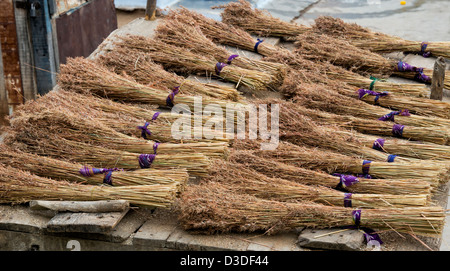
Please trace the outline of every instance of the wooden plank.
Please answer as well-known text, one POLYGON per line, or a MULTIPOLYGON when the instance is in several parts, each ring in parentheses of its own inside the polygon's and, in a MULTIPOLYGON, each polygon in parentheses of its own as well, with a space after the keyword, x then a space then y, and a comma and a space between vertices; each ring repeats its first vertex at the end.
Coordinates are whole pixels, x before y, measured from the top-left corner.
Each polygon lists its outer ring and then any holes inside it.
POLYGON ((442 100, 443 96, 444 79, 445 77, 446 63, 444 58, 442 57, 438 57, 435 62, 433 71, 431 87, 431 92, 430 99, 441 100, 442 100))
POLYGON ((157 1, 155 0, 147 0, 146 10, 145 15, 145 20, 155 20, 156 18, 156 5, 157 1))
POLYGON ((48 222, 47 227, 47 231, 52 232, 66 232, 89 233, 106 233, 112 231, 127 213, 130 210, 128 209, 122 212, 94 213, 76 213, 66 212, 57 214, 48 222))
POLYGON ((33 210, 51 210, 61 212, 71 212, 94 213, 119 212, 123 212, 129 208, 129 202, 125 200, 114 200, 92 201, 51 201, 37 200, 30 202, 30 208, 33 210))
MULTIPOLYGON (((4 77, 3 66, 3 61, 1 56, 0 58, 0 126, 7 123, 5 117, 9 115, 9 112, 8 103, 6 90, 4 77)), ((0 56, 2 55, 1 44, 0 45, 0 56)))

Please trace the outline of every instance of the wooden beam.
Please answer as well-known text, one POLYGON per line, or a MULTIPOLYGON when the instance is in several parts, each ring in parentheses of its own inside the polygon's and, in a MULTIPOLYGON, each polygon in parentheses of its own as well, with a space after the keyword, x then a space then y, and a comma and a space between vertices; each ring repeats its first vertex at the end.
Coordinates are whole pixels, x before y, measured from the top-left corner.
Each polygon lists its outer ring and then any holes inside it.
POLYGON ((155 20, 156 18, 156 0, 147 0, 146 10, 145 15, 145 20, 155 20))
POLYGON ((7 94, 6 89, 4 76, 3 67, 3 61, 1 55, 2 57, 1 43, 0 45, 0 126, 7 123, 5 117, 9 115, 9 111, 7 94))
POLYGON ((30 209, 35 210, 51 210, 61 212, 73 212, 96 213, 117 212, 121 212, 129 208, 129 202, 124 200, 115 200, 93 201, 49 201, 37 200, 30 202, 30 209))
POLYGON ((446 65, 445 60, 443 57, 438 57, 435 62, 433 72, 432 78, 431 89, 430 99, 438 100, 442 100, 443 96, 443 90, 445 74, 446 65))

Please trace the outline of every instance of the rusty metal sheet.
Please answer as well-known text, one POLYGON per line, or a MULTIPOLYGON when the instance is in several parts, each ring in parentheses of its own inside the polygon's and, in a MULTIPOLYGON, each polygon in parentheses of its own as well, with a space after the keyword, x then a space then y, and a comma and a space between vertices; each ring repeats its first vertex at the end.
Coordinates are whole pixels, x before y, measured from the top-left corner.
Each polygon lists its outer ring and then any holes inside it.
POLYGON ((108 35, 117 28, 117 19, 114 4, 112 0, 94 0, 74 10, 65 13, 56 18, 56 26, 60 65, 66 63, 66 58, 81 56, 85 57, 89 56, 108 35))

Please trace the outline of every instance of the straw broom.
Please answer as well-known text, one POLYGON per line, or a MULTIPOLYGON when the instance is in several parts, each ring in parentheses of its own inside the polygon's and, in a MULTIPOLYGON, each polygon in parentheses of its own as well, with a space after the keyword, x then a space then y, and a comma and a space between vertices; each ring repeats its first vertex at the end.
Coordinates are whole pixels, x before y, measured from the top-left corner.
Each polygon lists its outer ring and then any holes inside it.
POLYGON ((381 53, 386 53, 399 51, 416 53, 421 54, 431 53, 431 55, 437 56, 450 57, 450 43, 447 41, 426 42, 427 46, 423 49, 423 43, 419 41, 412 41, 378 32, 374 32, 368 29, 353 23, 345 23, 342 19, 325 16, 321 16, 315 20, 313 27, 315 31, 339 38, 343 38, 350 41, 354 46, 374 52, 381 53))
MULTIPOLYGON (((213 162, 212 171, 209 178, 201 180, 206 183, 218 183, 222 184, 231 190, 252 195, 264 199, 283 201, 309 201, 334 206, 344 206, 344 201, 345 193, 321 186, 304 185, 278 178, 270 178, 259 173, 240 164, 217 160, 213 162)), ((430 196, 426 194, 414 195, 370 194, 352 194, 348 201, 351 205, 363 208, 394 207, 392 208, 427 206, 430 196)))
MULTIPOLYGON (((221 185, 211 183, 207 185, 192 185, 183 193, 179 208, 179 219, 185 230, 202 230, 209 233, 220 232, 247 232, 264 231, 268 234, 285 231, 289 231, 297 227, 326 228, 354 225, 352 217, 355 213, 352 208, 326 206, 309 202, 293 203, 284 203, 277 201, 259 199, 254 196, 233 192, 221 185)), ((438 236, 442 233, 445 217, 444 210, 440 207, 411 207, 407 208, 381 208, 361 210, 360 226, 383 230, 394 230, 398 232, 413 232, 418 235, 438 236)))
POLYGON ((270 36, 289 39, 294 38, 298 35, 306 31, 309 31, 310 28, 305 26, 293 23, 289 23, 272 16, 266 11, 258 9, 253 9, 250 3, 246 1, 240 0, 239 1, 231 2, 225 5, 221 5, 213 8, 214 9, 224 9, 221 14, 222 22, 245 30, 246 31, 263 37, 270 36))
POLYGON ((37 176, 25 171, 11 167, 7 167, 0 165, 0 203, 23 203, 35 200, 70 200, 83 201, 106 200, 128 200, 130 204, 148 207, 170 208, 176 199, 177 187, 176 183, 132 186, 122 186, 118 187, 87 185, 59 181, 37 176))
MULTIPOLYGON (((63 89, 83 93, 89 93, 115 100, 133 103, 141 103, 152 104, 164 107, 173 107, 168 103, 167 99, 173 92, 169 93, 163 90, 150 87, 139 84, 124 77, 116 74, 90 60, 82 58, 68 59, 67 64, 61 65, 59 79, 59 84, 63 89)), ((190 110, 194 111, 194 104, 195 100, 193 96, 188 96, 179 94, 171 99, 172 104, 183 104, 188 106, 190 110)), ((203 104, 217 104, 223 108, 228 104, 234 104, 233 102, 210 98, 202 97, 203 104)))
POLYGON ((213 98, 234 101, 238 101, 243 98, 236 89, 225 86, 209 83, 202 83, 192 80, 187 79, 174 73, 165 71, 163 67, 153 62, 149 56, 144 53, 135 50, 131 51, 117 46, 113 51, 107 52, 105 55, 101 55, 96 61, 107 68, 111 71, 121 75, 124 74, 130 76, 140 84, 152 86, 158 88, 164 87, 167 92, 180 85, 180 92, 184 94, 188 94, 193 96, 198 95, 206 95, 213 98))
POLYGON ((401 139, 389 137, 380 137, 358 133, 352 133, 363 145, 374 148, 374 143, 376 148, 387 153, 394 153, 401 156, 405 157, 409 157, 417 159, 439 161, 445 161, 445 162, 450 160, 450 147, 431 143, 417 142, 401 139), (380 146, 380 143, 376 143, 375 141, 381 139, 383 146, 380 146))
POLYGON ((167 18, 174 19, 189 25, 199 27, 204 35, 216 43, 244 49, 250 51, 254 51, 264 56, 271 55, 282 49, 263 42, 260 42, 245 31, 207 17, 197 12, 182 7, 169 13, 167 18))
MULTIPOLYGON (((135 137, 141 137, 162 143, 173 143, 216 142, 221 141, 226 142, 230 141, 224 137, 223 131, 217 132, 213 130, 204 130, 200 138, 188 138, 178 139, 173 136, 171 122, 167 121, 164 117, 160 117, 161 112, 154 112, 149 119, 145 119, 122 112, 121 110, 110 110, 110 112, 105 111, 97 105, 102 104, 108 104, 91 95, 85 95, 72 92, 66 91, 60 90, 51 92, 33 102, 28 102, 27 105, 21 107, 19 114, 24 111, 31 114, 49 109, 63 110, 76 115, 81 116, 88 115, 96 120, 120 133, 135 137), (147 125, 147 132, 142 131, 143 125, 147 125)), ((195 127, 193 127, 185 133, 192 136, 195 132, 195 127)), ((112 100, 110 104, 116 104, 112 100)), ((183 117, 179 113, 178 118, 183 117)))
MULTIPOLYGON (((344 187, 341 182, 341 176, 335 176, 316 170, 310 170, 300 167, 295 166, 254 155, 252 151, 240 150, 231 152, 229 159, 232 162, 241 164, 271 178, 277 178, 286 180, 305 185, 318 185, 336 189, 347 192, 355 193, 378 194, 406 195, 411 194, 430 194, 431 190, 430 183, 424 180, 404 179, 369 179, 358 177, 356 183, 344 187)), ((349 176, 342 176, 345 180, 349 176)), ((209 175, 214 177, 214 174, 209 175)))
MULTIPOLYGON (((340 66, 365 75, 371 75, 381 77, 388 77, 393 74, 398 76, 416 80, 425 83, 431 83, 433 70, 417 67, 409 67, 415 71, 403 71, 403 62, 386 58, 378 54, 354 46, 345 40, 340 40, 323 34, 319 34, 311 32, 307 32, 297 36, 296 48, 294 52, 301 55, 309 60, 323 62, 330 62, 335 65, 340 66), (422 72, 427 77, 419 76, 422 72)), ((444 86, 450 86, 450 80, 444 80, 444 86)))
POLYGON ((446 163, 431 163, 428 161, 414 160, 417 162, 399 162, 396 157, 395 162, 389 162, 371 161, 368 165, 369 169, 363 170, 365 161, 370 161, 355 157, 352 157, 329 151, 316 148, 297 146, 289 143, 281 142, 276 150, 270 151, 259 149, 259 145, 255 143, 246 141, 242 142, 238 141, 233 144, 233 149, 242 150, 252 150, 252 154, 258 157, 272 160, 294 166, 312 170, 324 171, 330 174, 337 173, 367 176, 367 174, 374 178, 387 179, 419 179, 426 180, 434 188, 448 179, 447 175, 450 166, 446 163))
POLYGON ((201 153, 180 153, 176 155, 168 155, 149 153, 151 154, 141 154, 115 150, 78 142, 63 139, 58 137, 45 134, 41 138, 22 141, 13 130, 8 130, 4 138, 5 144, 22 151, 50 157, 66 161, 90 165, 97 168, 123 168, 124 170, 131 169, 147 168, 162 169, 186 169, 190 175, 197 176, 203 176, 207 175, 209 164, 209 159, 201 153), (153 159, 149 165, 140 163, 140 158, 144 159, 148 157, 153 159))
POLYGON ((428 127, 422 127, 406 126, 389 122, 385 122, 377 120, 373 120, 355 117, 347 115, 338 115, 312 109, 307 109, 298 103, 294 105, 295 110, 299 113, 309 117, 317 123, 323 125, 336 125, 336 126, 348 129, 353 129, 361 133, 376 135, 393 136, 419 141, 429 142, 437 144, 446 145, 449 143, 448 138, 449 131, 447 128, 438 126, 428 127))
POLYGON ((82 175, 83 169, 92 169, 92 167, 76 163, 72 163, 48 157, 33 154, 10 148, 4 145, 0 145, 0 164, 20 169, 42 177, 50 178, 56 180, 64 180, 72 182, 82 183, 95 185, 96 184, 109 184, 115 186, 150 185, 156 184, 161 185, 175 183, 179 188, 180 193, 183 190, 189 176, 186 170, 182 169, 173 170, 167 169, 139 169, 132 171, 126 171, 116 168, 111 168, 95 174, 93 173, 88 176, 82 175), (107 173, 111 170, 111 174, 107 173))
POLYGON ((191 52, 202 55, 212 56, 219 62, 237 66, 245 69, 254 70, 265 72, 273 76, 272 83, 273 88, 276 88, 282 81, 286 73, 287 67, 282 64, 275 63, 251 59, 233 54, 223 47, 215 44, 203 34, 199 28, 184 23, 176 20, 173 18, 168 18, 159 24, 156 30, 156 34, 155 39, 177 46, 186 48, 191 52))
POLYGON ((378 106, 371 105, 359 100, 351 99, 338 93, 334 93, 327 88, 317 84, 303 84, 299 85, 291 84, 283 86, 282 90, 283 92, 285 88, 292 92, 292 88, 299 88, 295 92, 294 100, 299 103, 308 108, 320 110, 341 115, 351 115, 357 117, 376 120, 381 118, 387 120, 384 121, 391 121, 405 125, 418 127, 441 126, 445 128, 450 127, 450 120, 436 117, 429 117, 411 114, 406 111, 394 111, 378 106), (388 117, 389 113, 391 117, 388 117))
POLYGON ((189 51, 188 49, 171 45, 159 40, 138 36, 129 35, 121 38, 114 46, 121 47, 131 50, 137 50, 145 53, 155 62, 163 65, 164 69, 180 73, 203 74, 206 72, 208 77, 213 75, 225 80, 247 87, 248 89, 256 91, 270 89, 272 85, 273 76, 265 72, 245 69, 217 61, 213 56, 202 56, 189 51))
POLYGON ((141 153, 180 154, 181 153, 202 153, 208 156, 221 157, 225 156, 227 151, 227 142, 206 142, 179 144, 165 143, 157 144, 153 141, 133 137, 122 134, 104 125, 97 120, 91 117, 86 115, 82 117, 69 112, 65 112, 64 108, 45 109, 45 111, 35 112, 34 115, 25 113, 21 114, 17 113, 11 121, 11 128, 15 130, 17 134, 17 138, 23 142, 38 140, 40 138, 44 138, 46 134, 50 137, 55 136, 79 142, 90 143, 96 144, 103 147, 132 152, 141 153))

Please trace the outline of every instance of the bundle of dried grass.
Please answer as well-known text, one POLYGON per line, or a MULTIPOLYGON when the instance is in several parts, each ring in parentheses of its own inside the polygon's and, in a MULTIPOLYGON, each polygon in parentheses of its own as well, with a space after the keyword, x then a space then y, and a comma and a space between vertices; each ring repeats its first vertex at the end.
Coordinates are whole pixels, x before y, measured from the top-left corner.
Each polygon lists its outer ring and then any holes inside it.
POLYGON ((297 85, 293 84, 285 84, 280 90, 284 92, 286 87, 290 92, 296 87, 294 101, 308 108, 320 110, 341 115, 350 115, 371 120, 376 120, 386 116, 385 121, 393 121, 404 125, 420 127, 441 126, 447 129, 450 125, 450 120, 437 117, 430 117, 411 114, 405 112, 393 111, 379 106, 371 105, 359 100, 351 99, 338 93, 331 91, 326 87, 316 84, 301 84, 297 85))
POLYGON ((430 161, 424 161, 412 159, 413 162, 400 162, 397 157, 394 162, 384 162, 364 160, 360 158, 351 157, 330 151, 322 150, 316 148, 302 147, 287 143, 281 142, 276 150, 269 151, 267 150, 260 150, 258 145, 252 142, 246 141, 235 141, 232 148, 239 150, 252 150, 252 154, 256 156, 295 166, 313 170, 321 170, 330 174, 337 173, 367 176, 367 174, 374 178, 387 179, 420 179, 429 182, 433 189, 442 183, 448 180, 449 165, 446 163, 430 163, 430 161))
POLYGON ((429 202, 430 194, 408 195, 376 194, 351 194, 351 200, 348 194, 349 199, 345 200, 346 194, 343 192, 321 186, 304 185, 278 178, 270 178, 259 173, 240 164, 218 160, 213 162, 212 170, 209 177, 201 181, 208 183, 219 183, 225 186, 231 190, 252 195, 264 199, 283 201, 307 201, 319 203, 326 205, 341 206, 348 204, 362 208, 393 207, 393 208, 426 206, 429 202))
POLYGON ((404 39, 378 32, 374 32, 366 28, 360 26, 354 23, 346 23, 341 19, 328 16, 321 16, 315 20, 315 24, 313 26, 313 31, 317 31, 334 37, 349 40, 354 46, 374 52, 381 53, 395 52, 397 51, 410 52, 422 54, 432 53, 430 54, 436 56, 450 57, 450 42, 425 42, 404 40, 404 39))
POLYGON ((215 44, 202 33, 199 27, 195 27, 176 20, 172 17, 164 20, 165 21, 157 26, 155 38, 163 42, 188 49, 189 51, 200 55, 213 56, 216 60, 216 61, 233 65, 250 70, 255 70, 265 72, 273 76, 271 86, 274 89, 280 85, 286 73, 287 67, 282 64, 251 59, 234 54, 233 54, 223 47, 215 44))
POLYGON ((236 2, 231 2, 225 5, 218 6, 212 8, 217 8, 224 9, 221 15, 222 21, 227 24, 244 29, 246 31, 261 36, 271 36, 283 38, 293 38, 300 34, 310 30, 310 28, 305 26, 286 22, 272 16, 267 12, 259 9, 253 9, 250 3, 244 0, 240 0, 236 2))
MULTIPOLYGON (((423 194, 431 194, 431 187, 428 181, 411 179, 370 179, 358 177, 354 184, 346 186, 341 178, 352 178, 348 176, 333 176, 322 171, 305 169, 305 168, 293 166, 286 163, 278 162, 273 159, 267 159, 261 156, 257 156, 251 151, 242 150, 232 151, 229 157, 230 161, 241 164, 266 176, 273 178, 283 179, 305 185, 318 185, 352 193, 381 194, 406 195, 423 194)), ((223 172, 222 168, 214 168, 213 166, 211 171, 218 170, 223 172)), ((216 174, 210 174, 211 177, 216 174)))
MULTIPOLYGON (((175 104, 183 104, 189 107, 193 112, 194 108, 194 97, 181 94, 175 95, 173 91, 169 93, 164 90, 154 88, 142 85, 110 71, 106 68, 88 59, 78 57, 73 59, 68 59, 67 63, 60 66, 59 84, 63 89, 83 93, 89 93, 115 100, 136 103, 144 103, 158 105, 162 107, 171 107, 175 104), (168 97, 173 94, 169 103, 168 97)), ((227 103, 233 104, 233 102, 206 97, 202 97, 203 104, 217 104, 223 108, 226 108, 227 103)))
POLYGON ((178 86, 181 93, 191 95, 204 95, 219 99, 235 101, 239 101, 243 99, 239 92, 235 88, 231 88, 227 86, 209 83, 200 83, 202 82, 187 79, 174 73, 168 72, 160 65, 153 62, 147 54, 134 50, 131 51, 121 47, 117 47, 112 51, 100 56, 96 61, 103 65, 113 72, 120 75, 124 74, 130 76, 140 84, 147 85, 157 88, 164 88, 167 92, 178 86))
POLYGON ((444 146, 436 144, 431 143, 417 142, 401 139, 389 137, 384 137, 382 138, 375 136, 358 133, 353 133, 354 136, 363 144, 368 147, 371 147, 387 153, 394 153, 403 157, 409 157, 417 159, 426 160, 442 161, 446 162, 450 160, 450 146, 444 146))
POLYGON ((167 18, 177 20, 186 24, 199 27, 204 35, 216 43, 222 44, 244 49, 249 51, 253 51, 264 56, 268 56, 276 53, 281 50, 288 51, 266 43, 262 40, 253 38, 251 35, 243 30, 239 29, 225 23, 214 20, 194 11, 182 7, 169 13, 167 18))
MULTIPOLYGON (((62 107, 56 107, 47 109, 40 111, 35 111, 31 114, 25 111, 18 110, 10 122, 15 134, 16 140, 28 144, 35 144, 36 141, 42 138, 63 138, 69 140, 91 144, 113 149, 139 153, 153 153, 168 154, 191 153, 201 153, 213 157, 226 157, 228 142, 204 142, 179 144, 165 143, 159 143, 145 139, 137 138, 120 133, 104 125, 96 119, 88 115, 80 116, 67 111, 62 107)), ((30 107, 38 103, 31 103, 26 105, 30 107)), ((30 113, 34 110, 28 110, 30 113)))
MULTIPOLYGON (((347 40, 337 39, 327 35, 311 32, 307 32, 297 36, 295 44, 296 48, 294 52, 309 60, 323 62, 330 62, 334 64, 359 73, 364 75, 382 77, 386 78, 393 74, 398 76, 412 79, 427 83, 431 83, 433 70, 417 67, 411 68, 411 71, 403 67, 410 65, 400 61, 386 58, 380 55, 352 45, 347 40), (417 76, 423 73, 427 77, 417 76)), ((444 86, 450 86, 450 80, 444 80, 444 86)))
POLYGON ((253 91, 272 89, 273 79, 272 75, 262 71, 244 69, 236 66, 225 63, 218 62, 213 56, 199 55, 189 51, 188 49, 171 45, 159 40, 138 36, 129 35, 125 37, 121 37, 121 41, 117 42, 114 46, 126 48, 130 50, 137 50, 146 53, 153 61, 163 65, 166 69, 180 73, 203 74, 206 72, 208 77, 213 75, 230 82, 237 83, 236 88, 242 85, 253 91))
POLYGON ((111 168, 136 169, 143 168, 166 169, 176 170, 181 169, 186 169, 190 175, 197 176, 207 176, 209 165, 209 159, 201 153, 179 153, 175 155, 153 154, 141 154, 115 150, 78 142, 67 140, 57 137, 44 134, 42 138, 39 138, 25 142, 18 140, 17 136, 13 130, 8 130, 4 139, 5 144, 11 147, 22 151, 72 162, 89 165, 99 168, 111 168))
POLYGON ((56 181, 48 178, 40 177, 13 167, 7 167, 0 165, 0 203, 23 203, 35 200, 72 200, 81 201, 104 200, 126 200, 135 205, 153 207, 170 208, 174 203, 178 189, 176 183, 147 185, 127 186, 114 187, 108 186, 100 186, 71 183, 64 181, 56 181))
MULTIPOLYGON (((168 121, 166 115, 169 113, 153 112, 148 112, 149 119, 144 119, 140 114, 129 114, 131 109, 142 110, 135 107, 128 108, 127 105, 119 104, 108 100, 95 97, 91 95, 80 94, 73 92, 67 91, 61 90, 51 92, 41 97, 35 101, 28 102, 27 105, 20 107, 20 112, 25 112, 31 115, 37 112, 42 112, 50 109, 54 109, 76 115, 94 119, 111 128, 120 133, 135 137, 144 137, 150 140, 162 143, 178 143, 211 142, 230 142, 226 138, 223 132, 217 132, 213 130, 204 130, 200 138, 187 138, 179 139, 173 136, 171 125, 173 121, 168 121), (112 105, 111 110, 103 110, 102 106, 107 106, 112 105), (147 125, 147 130, 143 131, 143 125, 147 125), (120 110, 127 107, 127 111, 120 110)), ((195 127, 191 124, 192 129, 186 130, 186 134, 195 135, 195 127)), ((183 116, 181 114, 177 114, 179 119, 183 116)))
POLYGON ((13 167, 21 170, 28 171, 36 175, 57 180, 63 180, 73 182, 89 184, 106 184, 116 186, 151 185, 155 184, 160 185, 175 183, 179 187, 178 191, 182 191, 187 182, 189 176, 186 170, 180 168, 175 171, 168 169, 139 169, 132 171, 125 171, 117 168, 101 169, 95 175, 90 166, 76 163, 72 163, 48 157, 36 155, 31 153, 26 153, 19 150, 12 149, 4 145, 0 145, 0 164, 13 167), (83 174, 85 169, 90 169, 89 174, 83 174))
POLYGON ((182 195, 182 199, 179 206, 180 210, 179 220, 186 230, 202 230, 209 233, 220 232, 246 232, 265 231, 269 234, 282 231, 288 231, 298 227, 325 228, 354 225, 353 217, 357 211, 360 215, 360 220, 356 221, 360 226, 381 230, 394 230, 398 232, 413 232, 418 235, 425 235, 438 236, 442 233, 445 217, 444 210, 440 207, 379 208, 373 209, 365 209, 360 212, 351 208, 326 206, 309 202, 293 203, 284 203, 277 201, 259 199, 254 196, 233 192, 219 184, 210 183, 206 185, 192 185, 182 195))
POLYGON ((298 103, 296 103, 293 108, 299 113, 309 117, 317 123, 325 126, 330 125, 336 125, 336 126, 348 129, 353 129, 361 133, 386 136, 394 136, 411 140, 428 142, 443 145, 449 145, 449 128, 442 126, 435 126, 423 127, 407 126, 395 123, 368 119, 345 115, 338 115, 312 109, 308 109, 302 106, 298 103))

